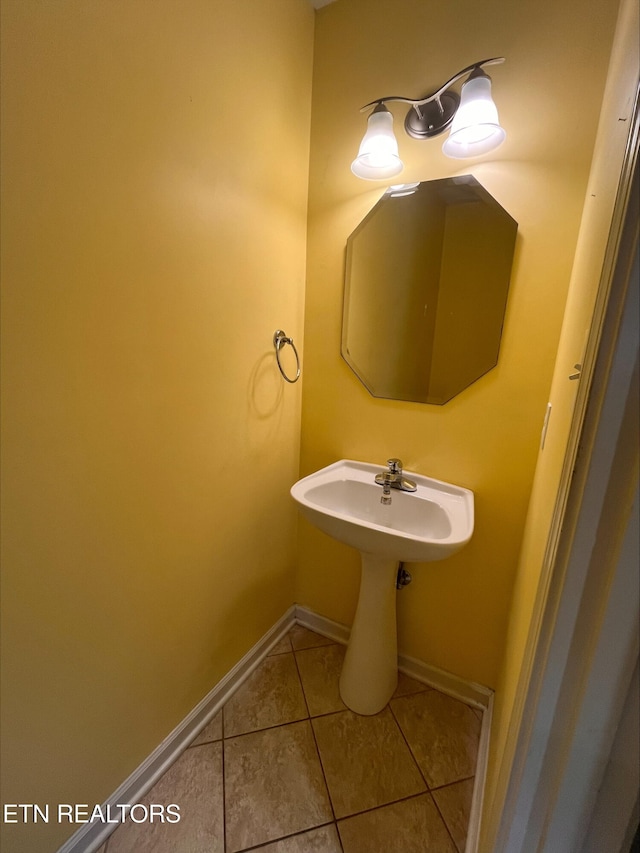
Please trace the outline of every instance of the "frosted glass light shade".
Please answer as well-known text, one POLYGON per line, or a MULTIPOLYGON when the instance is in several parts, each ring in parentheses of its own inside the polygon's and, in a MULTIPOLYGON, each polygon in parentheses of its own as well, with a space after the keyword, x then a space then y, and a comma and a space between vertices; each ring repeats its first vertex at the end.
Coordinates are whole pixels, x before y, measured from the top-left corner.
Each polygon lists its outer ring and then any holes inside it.
POLYGON ((403 168, 403 164, 398 155, 398 145, 393 130, 393 115, 384 108, 376 108, 369 117, 367 129, 360 145, 358 155, 351 165, 352 172, 358 177, 369 180, 387 179, 400 173, 403 168))
POLYGON ((459 159, 472 157, 484 154, 498 147, 506 137, 506 133, 499 123, 497 108, 491 96, 491 78, 484 74, 468 79, 462 88, 460 105, 451 125, 450 135, 443 145, 443 153, 450 157, 459 159))

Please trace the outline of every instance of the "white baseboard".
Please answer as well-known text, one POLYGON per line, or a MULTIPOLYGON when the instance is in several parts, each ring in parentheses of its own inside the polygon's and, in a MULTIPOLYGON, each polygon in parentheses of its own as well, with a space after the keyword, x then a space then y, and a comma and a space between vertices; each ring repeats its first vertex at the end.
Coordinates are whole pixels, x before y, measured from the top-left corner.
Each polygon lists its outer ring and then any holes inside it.
POLYGON ((299 624, 328 638, 345 645, 349 642, 350 629, 346 626, 329 619, 314 612, 307 608, 295 605, 295 621, 299 624))
MULTIPOLYGON (((105 813, 109 805, 114 813, 118 803, 136 804, 146 794, 268 654, 271 649, 286 633, 296 623, 343 644, 348 643, 350 628, 300 606, 292 606, 221 681, 217 684, 113 794, 102 806, 105 813)), ((493 695, 491 690, 405 655, 398 655, 398 669, 412 678, 477 708, 482 711, 482 724, 469 829, 465 853, 476 853, 477 849, 488 754, 493 695)), ((95 853, 118 825, 95 823, 82 825, 56 853, 95 853)))
MULTIPOLYGON (((439 668, 403 654, 398 654, 398 669, 412 678, 477 708, 482 711, 482 721, 473 795, 465 853, 476 853, 479 842, 479 835, 488 759, 490 731, 493 706, 493 691, 485 686, 468 681, 439 668)), ((350 630, 348 627, 322 616, 304 607, 295 606, 295 622, 343 644, 348 642, 350 630)))
MULTIPOLYGON (((248 677, 268 654, 272 647, 285 635, 295 622, 295 608, 293 605, 274 625, 195 707, 133 773, 123 783, 103 805, 103 813, 109 805, 113 813, 117 813, 115 806, 119 803, 133 804, 138 802, 153 786, 210 721, 217 712, 248 677)), ((117 824, 89 823, 83 825, 60 847, 57 853, 95 853, 112 832, 117 828, 117 824)))
POLYGON ((491 692, 488 703, 483 712, 480 739, 477 756, 475 780, 469 822, 465 853, 477 853, 479 845, 481 820, 482 815, 488 762, 490 737, 494 697, 491 692))
MULTIPOLYGON (((398 669, 405 674, 442 692, 480 709, 484 712, 489 706, 493 691, 486 687, 464 679, 438 668, 406 655, 398 654, 398 669)), ((295 622, 343 644, 347 644, 350 632, 348 627, 318 614, 298 604, 295 608, 295 622)))

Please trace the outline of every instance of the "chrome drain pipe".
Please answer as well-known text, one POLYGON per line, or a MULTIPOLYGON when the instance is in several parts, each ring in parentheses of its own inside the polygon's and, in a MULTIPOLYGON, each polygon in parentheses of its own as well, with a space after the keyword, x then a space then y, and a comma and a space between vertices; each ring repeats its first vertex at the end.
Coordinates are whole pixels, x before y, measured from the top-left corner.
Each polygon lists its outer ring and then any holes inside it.
POLYGON ((404 564, 400 562, 397 575, 396 584, 396 589, 400 590, 410 584, 412 580, 411 574, 404 568, 404 564))

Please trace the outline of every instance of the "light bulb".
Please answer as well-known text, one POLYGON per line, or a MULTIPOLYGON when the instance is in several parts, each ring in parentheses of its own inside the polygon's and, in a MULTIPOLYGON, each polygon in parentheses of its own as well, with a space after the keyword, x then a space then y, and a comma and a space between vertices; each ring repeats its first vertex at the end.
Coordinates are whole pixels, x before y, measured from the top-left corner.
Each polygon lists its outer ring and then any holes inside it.
POLYGON ((358 177, 369 180, 387 179, 400 173, 403 168, 403 164, 398 155, 398 145, 393 130, 393 115, 380 103, 368 118, 367 130, 362 140, 357 157, 351 165, 352 172, 358 177))
POLYGON ((491 97, 491 78, 482 72, 474 72, 476 76, 472 75, 462 87, 460 104, 452 123, 449 137, 443 145, 443 151, 447 156, 459 159, 472 157, 484 154, 498 147, 506 137, 506 133, 499 123, 497 108, 491 97))

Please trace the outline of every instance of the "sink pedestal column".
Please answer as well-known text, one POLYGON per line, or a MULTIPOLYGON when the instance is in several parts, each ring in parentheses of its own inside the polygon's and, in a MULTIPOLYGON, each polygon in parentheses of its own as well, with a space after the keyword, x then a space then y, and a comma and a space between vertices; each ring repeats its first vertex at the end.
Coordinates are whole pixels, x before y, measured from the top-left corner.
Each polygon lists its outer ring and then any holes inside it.
POLYGON ((340 695, 347 706, 357 714, 370 715, 378 713, 387 703, 396 689, 397 682, 396 582, 399 565, 398 561, 362 552, 361 556, 362 568, 358 604, 340 679, 340 695))

